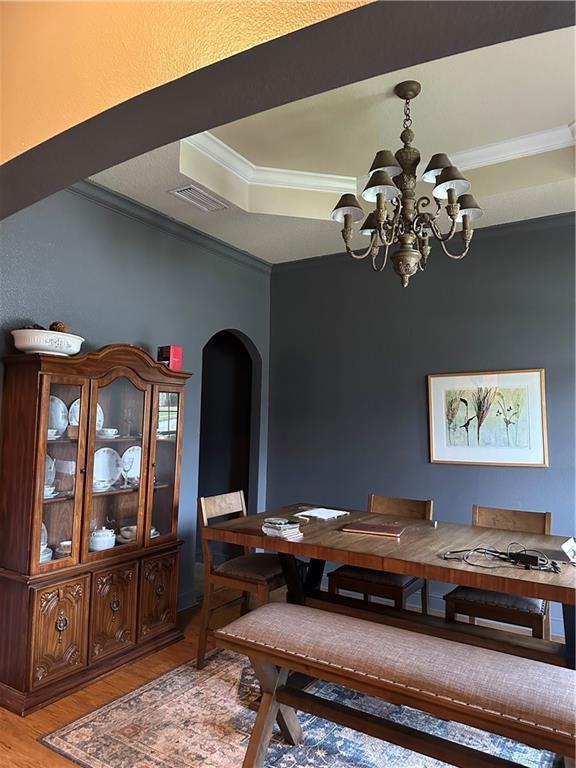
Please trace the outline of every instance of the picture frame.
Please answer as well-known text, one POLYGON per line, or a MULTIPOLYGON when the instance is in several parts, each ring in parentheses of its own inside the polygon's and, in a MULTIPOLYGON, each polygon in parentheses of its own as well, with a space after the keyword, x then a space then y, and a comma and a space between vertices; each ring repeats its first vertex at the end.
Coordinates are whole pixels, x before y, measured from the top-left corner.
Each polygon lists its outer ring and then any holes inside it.
POLYGON ((549 467, 547 431, 545 384, 545 370, 541 368, 485 372, 428 374, 428 390, 430 463, 467 464, 488 466, 549 467))

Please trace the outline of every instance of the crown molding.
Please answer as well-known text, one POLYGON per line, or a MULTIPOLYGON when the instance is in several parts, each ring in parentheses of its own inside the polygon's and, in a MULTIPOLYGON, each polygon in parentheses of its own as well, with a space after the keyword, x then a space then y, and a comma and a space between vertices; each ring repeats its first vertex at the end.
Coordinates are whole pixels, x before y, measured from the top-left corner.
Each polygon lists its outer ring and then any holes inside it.
POLYGON ((467 170, 497 164, 566 148, 575 144, 574 123, 570 125, 565 125, 542 131, 460 152, 454 153, 449 155, 453 163, 461 170, 467 170))
POLYGON ((82 197, 92 202, 145 225, 153 227, 162 231, 168 235, 185 241, 198 247, 211 252, 218 256, 238 263, 266 274, 270 274, 272 265, 249 253, 199 231, 189 226, 95 183, 86 181, 80 181, 69 187, 65 191, 82 197))
POLYGON ((347 192, 356 193, 356 181, 354 177, 258 166, 254 164, 208 131, 182 140, 249 185, 273 187, 340 194, 347 192))
MULTIPOLYGON (((333 193, 340 195, 348 192, 355 194, 363 189, 367 176, 356 177, 274 168, 256 165, 208 131, 182 140, 188 144, 248 185, 333 193)), ((550 129, 454 153, 448 153, 454 165, 463 171, 510 161, 570 147, 576 143, 575 123, 550 129)))

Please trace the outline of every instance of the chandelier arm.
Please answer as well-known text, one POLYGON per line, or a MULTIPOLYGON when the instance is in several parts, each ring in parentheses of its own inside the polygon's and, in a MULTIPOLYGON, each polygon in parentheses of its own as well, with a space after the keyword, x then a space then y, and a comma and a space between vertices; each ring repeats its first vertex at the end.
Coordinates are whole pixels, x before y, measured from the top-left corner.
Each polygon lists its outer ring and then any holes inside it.
POLYGON ((378 234, 383 245, 387 248, 392 245, 395 240, 396 232, 395 233, 396 226, 396 222, 393 222, 391 226, 387 229, 382 226, 378 229, 378 234), (388 238, 386 234, 387 230, 391 236, 388 238))
POLYGON ((469 250, 470 246, 470 242, 467 243, 465 248, 463 252, 459 254, 452 254, 447 248, 444 242, 441 239, 440 244, 445 254, 452 259, 456 260, 460 260, 464 258, 467 254, 469 250))
POLYGON ((442 234, 437 224, 433 221, 429 222, 434 235, 437 240, 442 243, 447 241, 451 239, 454 235, 456 231, 457 224, 456 219, 452 219, 450 230, 446 233, 442 234))
POLYGON ((372 267, 375 272, 381 272, 385 267, 387 263, 389 246, 388 243, 385 248, 383 260, 380 266, 377 266, 377 258, 382 248, 380 248, 372 254, 372 267))
MULTIPOLYGON (((417 199, 415 207, 417 214, 417 218, 425 213, 422 209, 428 207, 431 203, 431 199, 427 196, 422 196, 417 199)), ((426 215, 433 216, 433 214, 426 212, 426 215)), ((439 214, 437 210, 436 215, 439 214)), ((436 203, 438 201, 435 199, 436 203)))
POLYGON ((359 260, 366 258, 370 253, 376 243, 377 234, 375 230, 371 236, 370 243, 365 251, 361 253, 356 253, 351 249, 349 245, 349 241, 345 235, 346 230, 342 229, 342 236, 344 240, 347 254, 353 258, 359 260))

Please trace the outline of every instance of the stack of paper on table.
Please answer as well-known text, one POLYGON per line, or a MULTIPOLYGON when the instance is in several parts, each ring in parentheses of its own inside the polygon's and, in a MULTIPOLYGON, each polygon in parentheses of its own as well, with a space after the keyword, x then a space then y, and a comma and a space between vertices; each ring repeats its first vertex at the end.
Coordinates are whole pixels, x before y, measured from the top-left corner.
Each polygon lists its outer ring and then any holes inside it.
POLYGON ((350 514, 347 511, 327 508, 311 508, 294 514, 293 517, 300 517, 304 519, 315 518, 313 519, 328 520, 335 519, 350 514))

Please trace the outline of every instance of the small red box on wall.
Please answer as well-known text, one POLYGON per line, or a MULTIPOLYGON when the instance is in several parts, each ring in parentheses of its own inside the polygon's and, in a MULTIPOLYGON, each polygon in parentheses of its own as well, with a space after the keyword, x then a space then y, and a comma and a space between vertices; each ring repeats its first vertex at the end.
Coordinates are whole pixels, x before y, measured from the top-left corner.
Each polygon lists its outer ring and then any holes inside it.
POLYGON ((170 345, 168 346, 164 346, 158 347, 157 354, 157 359, 158 361, 166 364, 172 370, 182 370, 183 348, 180 346, 170 345))

